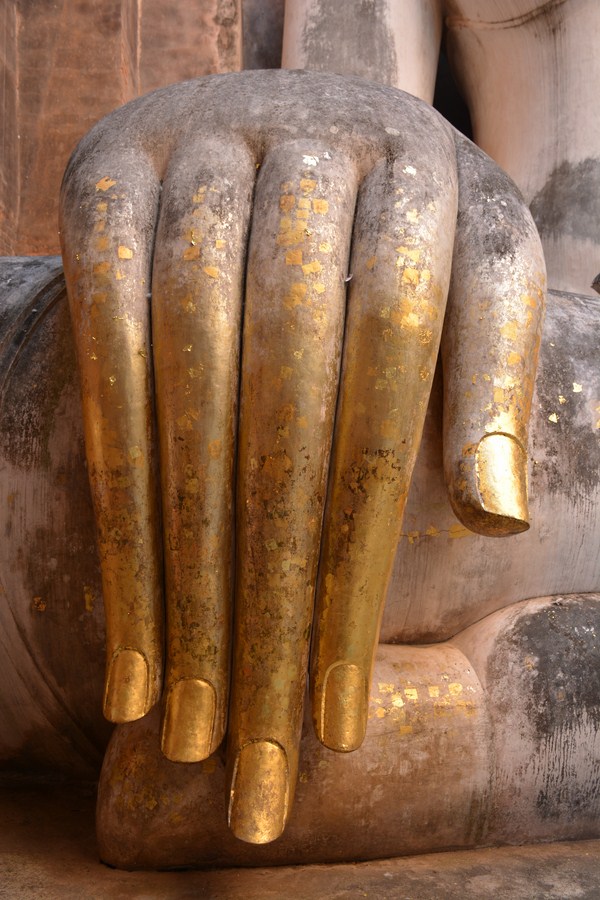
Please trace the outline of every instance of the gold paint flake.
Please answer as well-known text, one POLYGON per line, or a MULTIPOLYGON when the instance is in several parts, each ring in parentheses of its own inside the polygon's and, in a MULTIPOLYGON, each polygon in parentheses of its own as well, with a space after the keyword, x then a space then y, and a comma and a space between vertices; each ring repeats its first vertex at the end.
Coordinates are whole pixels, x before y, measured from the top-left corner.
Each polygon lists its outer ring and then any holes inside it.
POLYGON ((216 439, 216 440, 210 442, 208 446, 208 451, 212 459, 217 459, 220 457, 223 444, 220 440, 216 439))
POLYGON ((315 213, 323 215, 327 214, 329 209, 329 205, 328 201, 322 198, 313 199, 312 206, 315 213))
POLYGON ((293 250, 288 250, 286 254, 285 259, 286 265, 302 265, 303 251, 300 249, 293 250))
POLYGON ((559 395, 558 399, 560 404, 562 405, 566 403, 567 402, 567 398, 562 395, 559 395))
POLYGON ((306 233, 303 228, 297 228, 291 229, 289 220, 282 219, 280 225, 280 232, 277 237, 277 244, 280 246, 292 246, 303 243, 306 235, 306 233))
POLYGON ((559 418, 557 414, 556 413, 552 413, 548 418, 550 422, 557 423, 559 418))
POLYGON ((207 266, 203 268, 204 273, 211 278, 216 279, 218 278, 220 273, 218 268, 213 266, 207 266))
POLYGON ((404 257, 406 257, 415 263, 419 262, 421 255, 421 250, 417 248, 411 248, 401 245, 395 248, 397 253, 404 257))
POLYGON ((132 259, 134 254, 132 249, 124 245, 119 245, 117 253, 119 258, 124 260, 127 259, 132 259))
POLYGON ((412 286, 418 286, 420 279, 419 271, 416 268, 408 267, 404 269, 402 276, 402 282, 408 284, 412 286))
POLYGON ((95 604, 95 598, 92 589, 88 585, 84 585, 83 591, 84 593, 84 603, 86 612, 91 613, 93 612, 95 604))
POLYGON ((95 187, 97 191, 105 192, 112 187, 118 183, 115 180, 111 179, 107 176, 105 176, 96 183, 95 187))
POLYGON ((511 320, 503 325, 500 331, 503 337, 510 340, 517 340, 519 333, 519 323, 515 320, 511 320))
POLYGON ((289 292, 284 299, 284 306, 289 309, 292 309, 297 306, 302 304, 306 297, 307 293, 307 285, 302 282, 296 282, 290 286, 289 292))
POLYGON ((296 203, 296 199, 294 195, 288 194, 284 194, 280 196, 280 200, 279 204, 282 211, 287 212, 291 211, 294 207, 296 203))
POLYGON ((300 188, 302 192, 306 194, 310 193, 315 190, 317 186, 317 182, 313 179, 304 178, 300 180, 300 188))
POLYGON ((574 382, 573 381, 573 393, 581 393, 583 388, 581 384, 574 382))
POLYGON ((454 539, 472 536, 472 532, 468 529, 459 523, 454 523, 450 528, 448 532, 450 538, 454 539))
POLYGON ((317 259, 302 265, 302 270, 304 274, 315 274, 319 273, 322 269, 321 263, 317 259))
POLYGON ((200 246, 190 246, 185 249, 181 257, 185 260, 196 260, 200 258, 200 246))

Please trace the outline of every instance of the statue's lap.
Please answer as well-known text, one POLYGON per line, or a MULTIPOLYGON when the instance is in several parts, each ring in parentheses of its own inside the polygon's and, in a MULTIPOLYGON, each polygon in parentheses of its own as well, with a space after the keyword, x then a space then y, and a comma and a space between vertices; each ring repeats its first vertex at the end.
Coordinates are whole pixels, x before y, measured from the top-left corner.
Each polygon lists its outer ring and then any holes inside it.
MULTIPOLYGON (((320 746, 306 727, 296 804, 285 836, 269 848, 247 848, 227 832, 221 756, 191 767, 166 762, 158 750, 156 714, 117 731, 105 764, 100 805, 100 838, 106 860, 125 865, 181 865, 221 862, 252 864, 377 856, 497 841, 592 836, 598 817, 598 792, 592 780, 598 758, 594 725, 598 715, 598 667, 594 642, 598 582, 600 465, 597 434, 600 380, 595 357, 593 321, 596 303, 587 298, 551 293, 531 428, 530 453, 531 531, 505 542, 470 535, 454 518, 445 495, 440 460, 439 393, 432 400, 385 613, 382 641, 417 646, 381 647, 373 684, 370 726, 364 748, 349 755, 333 754, 320 746), (521 604, 527 598, 569 593, 589 596, 521 604), (102 826, 110 818, 123 824, 121 834, 102 826), (454 640, 429 648, 417 645, 454 640)), ((57 260, 3 263, 5 294, 0 335, 3 532, 2 591, 1 753, 9 769, 55 770, 88 776, 98 769, 108 732, 100 714, 104 656, 100 581, 85 463, 72 339, 57 260)))

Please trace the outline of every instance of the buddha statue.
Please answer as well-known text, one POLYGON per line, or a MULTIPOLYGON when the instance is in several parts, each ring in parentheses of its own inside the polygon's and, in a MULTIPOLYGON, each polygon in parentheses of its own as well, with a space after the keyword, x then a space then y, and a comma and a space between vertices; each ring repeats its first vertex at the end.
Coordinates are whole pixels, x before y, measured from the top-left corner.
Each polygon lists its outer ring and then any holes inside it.
POLYGON ((83 403, 83 424, 63 286, 55 263, 13 265, 5 315, 4 450, 7 569, 7 758, 16 760, 24 742, 37 764, 91 766, 104 737, 98 721, 102 593, 106 612, 107 669, 103 711, 118 724, 103 762, 97 828, 102 859, 124 867, 335 861, 501 842, 598 834, 597 747, 598 438, 600 389, 596 358, 593 246, 593 188, 598 139, 580 124, 593 86, 591 4, 457 3, 354 4, 360 33, 339 4, 287 3, 282 66, 315 72, 234 73, 168 87, 121 108, 92 129, 69 162, 62 191, 61 235, 83 403), (469 103, 476 141, 514 177, 530 206, 544 242, 551 287, 536 380, 545 292, 545 266, 539 238, 526 204, 502 170, 429 108, 443 23, 447 49, 469 103), (40 657, 49 671, 36 716, 20 701, 39 680, 40 657), (86 492, 82 431, 94 509, 86 492), (92 541, 95 518, 102 583, 92 541), (440 344, 444 374, 434 375, 440 344))

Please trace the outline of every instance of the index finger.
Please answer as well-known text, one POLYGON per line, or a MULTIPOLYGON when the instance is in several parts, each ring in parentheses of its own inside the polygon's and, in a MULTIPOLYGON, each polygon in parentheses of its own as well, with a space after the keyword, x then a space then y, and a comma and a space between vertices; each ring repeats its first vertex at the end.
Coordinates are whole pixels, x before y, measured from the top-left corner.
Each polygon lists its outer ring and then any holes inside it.
POLYGON ((150 289, 153 236, 160 186, 158 174, 149 158, 136 150, 109 152, 79 155, 66 172, 61 201, 61 229, 66 281, 77 346, 82 395, 87 462, 98 533, 107 633, 107 668, 104 707, 105 716, 113 722, 127 722, 144 716, 159 697, 162 675, 161 545, 159 527, 159 501, 156 490, 151 373, 151 347, 148 296, 150 289))

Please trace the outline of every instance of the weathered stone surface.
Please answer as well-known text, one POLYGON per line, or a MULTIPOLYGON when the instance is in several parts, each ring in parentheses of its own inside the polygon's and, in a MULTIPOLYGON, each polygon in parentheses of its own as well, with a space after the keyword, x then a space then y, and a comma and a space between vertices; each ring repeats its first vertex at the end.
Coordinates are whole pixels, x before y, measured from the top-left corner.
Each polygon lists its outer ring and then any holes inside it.
POLYGON ((54 258, 0 260, 2 299, 0 306, 0 439, 2 462, 2 506, 8 515, 2 527, 0 606, 2 656, 7 665, 0 700, 0 756, 3 770, 50 772, 58 770, 92 778, 99 766, 110 727, 97 716, 96 702, 89 704, 88 691, 98 696, 103 676, 102 646, 104 626, 93 520, 84 456, 78 383, 74 378, 75 362, 60 260, 54 258))
POLYGON ((480 900, 497 897, 524 900, 534 897, 546 900, 595 900, 600 894, 600 841, 588 841, 433 854, 397 859, 384 859, 360 864, 171 872, 124 872, 99 864, 95 845, 93 819, 94 788, 57 784, 41 786, 9 785, 0 786, 0 896, 30 900, 127 900, 133 897, 167 900, 190 900, 200 897, 210 900, 276 900, 289 896, 304 900, 354 900, 365 897, 381 900, 480 900))
POLYGON ((296 802, 284 835, 272 844, 257 847, 235 840, 225 822, 225 770, 221 753, 196 766, 169 763, 160 753, 157 714, 116 730, 105 758, 98 799, 98 838, 102 859, 121 868, 178 867, 189 865, 261 865, 333 862, 430 851, 552 839, 584 839, 600 836, 600 755, 596 724, 600 713, 598 690, 600 595, 524 601, 484 619, 447 644, 419 647, 380 646, 376 662, 367 735, 361 748, 349 754, 332 753, 317 743, 308 725, 304 730, 296 802))

